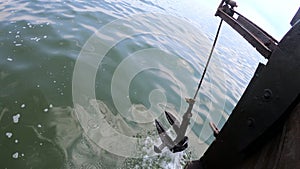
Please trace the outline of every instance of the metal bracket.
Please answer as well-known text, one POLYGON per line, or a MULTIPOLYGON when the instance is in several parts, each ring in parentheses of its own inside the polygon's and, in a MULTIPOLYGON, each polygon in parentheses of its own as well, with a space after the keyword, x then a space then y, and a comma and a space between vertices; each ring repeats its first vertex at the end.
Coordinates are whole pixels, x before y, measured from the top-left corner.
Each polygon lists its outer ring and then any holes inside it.
POLYGON ((230 1, 231 3, 234 1, 223 0, 222 1, 219 6, 215 15, 220 17, 248 41, 252 46, 256 48, 257 51, 267 59, 269 59, 269 58, 271 54, 277 47, 278 41, 262 29, 245 17, 239 13, 234 10, 233 7, 228 7, 231 5, 227 5, 230 1))

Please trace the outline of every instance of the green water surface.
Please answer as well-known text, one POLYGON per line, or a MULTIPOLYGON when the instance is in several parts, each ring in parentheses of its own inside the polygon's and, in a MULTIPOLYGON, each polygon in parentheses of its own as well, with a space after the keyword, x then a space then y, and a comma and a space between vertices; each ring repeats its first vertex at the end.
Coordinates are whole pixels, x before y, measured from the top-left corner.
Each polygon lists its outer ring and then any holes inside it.
MULTIPOLYGON (((132 65, 122 71, 130 71, 133 67, 151 61, 160 68, 142 71, 134 77, 130 83, 128 97, 136 110, 141 111, 151 107, 150 93, 155 89, 160 89, 168 101, 168 105, 161 105, 163 111, 166 106, 180 116, 184 113, 185 108, 184 97, 191 97, 196 89, 198 81, 202 73, 216 29, 219 20, 214 17, 214 7, 210 3, 195 0, 181 1, 169 0, 164 2, 156 1, 115 1, 93 0, 89 1, 63 0, 48 1, 40 0, 9 0, 0 2, 0 168, 19 169, 100 168, 110 169, 119 168, 182 168, 185 160, 199 158, 203 150, 198 149, 197 145, 209 145, 213 139, 210 129, 204 126, 209 120, 215 118, 213 114, 220 115, 220 119, 215 124, 222 127, 252 76, 256 66, 260 58, 254 49, 226 25, 222 29, 218 43, 202 89, 196 101, 190 135, 192 144, 189 149, 182 153, 174 154, 168 152, 150 157, 146 150, 141 150, 142 158, 131 158, 112 153, 93 142, 83 128, 74 109, 72 85, 73 72, 78 56, 90 37, 99 29, 117 19, 122 19, 132 15, 151 13, 160 13, 184 19, 196 28, 199 36, 192 32, 190 37, 178 40, 165 36, 160 37, 153 34, 145 34, 133 36, 124 39, 109 50, 99 67, 95 79, 95 92, 98 103, 105 112, 109 124, 128 137, 155 138, 157 133, 152 122, 140 125, 121 116, 116 107, 111 92, 113 74, 123 60, 138 51, 151 48, 162 49, 171 53, 174 59, 168 60, 158 59, 150 54, 147 59, 133 60, 132 65), (197 47, 197 51, 190 47, 189 43, 194 43, 197 47), (128 125, 132 133, 121 126, 128 125)), ((163 25, 156 25, 157 29, 163 31, 167 28, 163 25)), ((141 142, 141 147, 152 147, 152 144, 141 142)), ((126 80, 118 79, 118 86, 124 84, 126 80)), ((125 26, 129 29, 136 29, 130 24, 125 26)), ((174 25, 167 29, 176 29, 179 25, 174 25)), ((124 92, 120 86, 116 92, 124 92)), ((93 125, 98 126, 97 119, 93 125)), ((82 95, 83 100, 89 100, 82 95)), ((121 32, 115 31, 116 36, 121 32)), ((159 119, 164 120, 163 114, 159 119)), ((175 37, 178 32, 173 32, 175 37)), ((161 101, 159 96, 156 101, 161 101)))

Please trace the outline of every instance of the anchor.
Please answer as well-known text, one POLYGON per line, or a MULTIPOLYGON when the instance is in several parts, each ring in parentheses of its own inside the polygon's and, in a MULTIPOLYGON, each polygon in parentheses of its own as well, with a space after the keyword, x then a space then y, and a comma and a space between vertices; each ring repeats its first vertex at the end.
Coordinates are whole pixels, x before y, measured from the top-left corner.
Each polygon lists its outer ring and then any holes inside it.
POLYGON ((190 122, 190 118, 192 117, 192 109, 195 102, 195 100, 191 98, 185 98, 186 102, 189 104, 188 108, 186 112, 183 116, 183 119, 181 125, 179 122, 175 117, 175 116, 170 113, 166 111, 165 110, 165 115, 170 125, 172 125, 172 126, 174 130, 177 135, 174 141, 171 138, 166 132, 166 131, 163 126, 159 121, 155 120, 155 125, 158 132, 160 138, 162 142, 160 146, 154 146, 154 151, 157 153, 161 153, 163 148, 167 147, 170 151, 174 153, 179 152, 185 150, 188 146, 188 138, 185 134, 188 126, 190 122))
MULTIPOLYGON (((221 19, 217 32, 216 36, 213 43, 212 47, 202 75, 198 85, 198 87, 193 98, 187 98, 185 99, 186 101, 189 105, 187 111, 184 113, 182 122, 180 125, 180 122, 170 113, 166 111, 165 110, 165 115, 168 121, 172 126, 177 136, 176 136, 175 140, 171 140, 173 139, 166 133, 166 131, 161 123, 157 120, 155 120, 155 125, 162 143, 158 146, 154 146, 154 151, 157 153, 161 153, 164 148, 166 147, 173 153, 180 152, 184 150, 188 147, 188 137, 186 136, 185 135, 187 128, 190 123, 190 119, 192 116, 192 111, 195 101, 197 95, 199 91, 209 64, 218 37, 222 23, 223 20, 221 19)), ((215 137, 218 135, 219 131, 215 124, 212 122, 210 122, 210 126, 213 132, 215 137)), ((236 4, 228 4, 231 5, 236 6, 236 4)))

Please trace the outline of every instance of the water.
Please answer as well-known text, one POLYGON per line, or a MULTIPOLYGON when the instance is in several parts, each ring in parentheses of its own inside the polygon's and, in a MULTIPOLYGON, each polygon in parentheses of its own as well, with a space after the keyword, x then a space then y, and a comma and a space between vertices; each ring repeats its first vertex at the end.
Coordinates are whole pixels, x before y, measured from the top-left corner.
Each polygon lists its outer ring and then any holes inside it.
MULTIPOLYGON (((153 146, 160 143, 152 121, 157 118, 167 126, 162 111, 167 110, 172 112, 180 119, 187 107, 183 97, 192 97, 196 89, 198 80, 201 76, 217 27, 218 19, 213 16, 216 6, 193 0, 182 2, 174 0, 161 1, 62 1, 58 0, 50 2, 41 0, 32 1, 22 0, 0 2, 0 127, 0 168, 118 168, 181 168, 185 160, 198 159, 213 139, 211 131, 208 126, 208 121, 213 121, 221 128, 250 80, 257 65, 261 59, 255 50, 224 23, 218 43, 199 95, 196 100, 193 117, 187 134, 189 138, 189 147, 185 152, 172 154, 167 151, 160 155, 153 153, 153 146)), ((174 136, 174 131, 168 130, 169 134, 174 136)))

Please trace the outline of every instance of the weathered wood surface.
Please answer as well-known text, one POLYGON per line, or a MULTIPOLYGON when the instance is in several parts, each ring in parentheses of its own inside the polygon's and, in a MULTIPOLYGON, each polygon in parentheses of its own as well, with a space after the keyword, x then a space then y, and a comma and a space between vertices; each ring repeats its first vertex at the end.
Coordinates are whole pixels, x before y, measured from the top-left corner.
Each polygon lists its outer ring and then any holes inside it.
POLYGON ((245 161, 236 168, 243 169, 300 169, 300 102, 290 114, 280 132, 274 137, 264 144, 264 146, 259 150, 254 150, 255 153, 245 159, 245 161))
MULTIPOLYGON (((292 110, 283 125, 274 136, 263 144, 261 148, 252 150, 252 154, 244 159, 235 169, 300 169, 300 101, 296 107, 292 110)), ((203 169, 201 165, 200 160, 196 160, 191 163, 185 168, 190 169, 203 169)))

